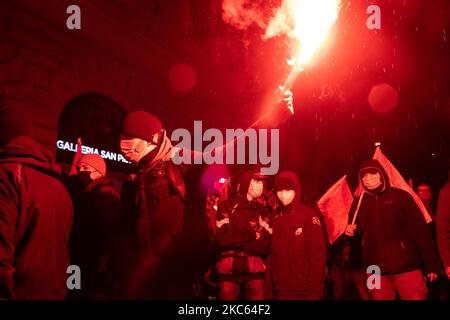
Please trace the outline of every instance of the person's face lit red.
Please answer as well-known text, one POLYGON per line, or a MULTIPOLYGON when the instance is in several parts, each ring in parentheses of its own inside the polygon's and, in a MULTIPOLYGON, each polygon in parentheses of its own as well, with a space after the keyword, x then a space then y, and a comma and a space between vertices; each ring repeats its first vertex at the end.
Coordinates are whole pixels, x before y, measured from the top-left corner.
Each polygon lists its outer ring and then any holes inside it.
POLYGON ((432 193, 431 188, 427 185, 422 185, 417 188, 417 193, 421 200, 425 202, 428 202, 432 200, 432 193))
POLYGON ((251 179, 248 191, 248 198, 255 199, 261 196, 263 191, 264 185, 262 180, 251 179))

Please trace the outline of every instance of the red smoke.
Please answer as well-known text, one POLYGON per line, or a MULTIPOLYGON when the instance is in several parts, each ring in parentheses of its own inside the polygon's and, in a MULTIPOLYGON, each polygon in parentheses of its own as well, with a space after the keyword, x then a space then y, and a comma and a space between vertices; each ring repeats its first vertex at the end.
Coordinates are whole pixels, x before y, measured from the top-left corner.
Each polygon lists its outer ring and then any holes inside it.
POLYGON ((222 16, 224 21, 234 27, 242 30, 247 28, 251 25, 254 24, 265 30, 267 27, 269 20, 273 17, 275 9, 279 7, 281 0, 223 0, 222 6, 223 14, 222 16))

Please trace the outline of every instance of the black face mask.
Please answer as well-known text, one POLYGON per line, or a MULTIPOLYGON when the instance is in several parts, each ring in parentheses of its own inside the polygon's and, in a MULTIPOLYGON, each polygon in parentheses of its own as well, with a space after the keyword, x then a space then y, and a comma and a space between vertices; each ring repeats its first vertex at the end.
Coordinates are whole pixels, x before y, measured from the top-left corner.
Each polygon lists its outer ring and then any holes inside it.
POLYGON ((88 185, 94 180, 90 178, 91 172, 87 171, 79 171, 75 177, 78 187, 84 188, 88 186, 88 185))

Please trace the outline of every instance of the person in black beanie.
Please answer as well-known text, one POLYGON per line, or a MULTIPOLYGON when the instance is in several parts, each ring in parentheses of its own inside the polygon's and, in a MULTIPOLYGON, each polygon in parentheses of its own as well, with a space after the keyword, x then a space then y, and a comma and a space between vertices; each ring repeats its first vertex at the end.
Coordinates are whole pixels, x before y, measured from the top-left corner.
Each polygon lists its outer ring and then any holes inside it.
MULTIPOLYGON (((126 291, 129 298, 170 299, 191 297, 189 293, 192 286, 190 274, 197 272, 201 265, 210 263, 207 250, 211 249, 209 235, 207 217, 201 204, 205 202, 199 196, 200 192, 195 192, 197 186, 195 182, 199 178, 202 166, 193 167, 185 164, 175 165, 171 158, 188 151, 195 157, 203 157, 203 153, 190 150, 182 150, 179 154, 173 146, 159 119, 153 115, 144 111, 136 111, 127 115, 124 122, 120 142, 120 148, 126 159, 134 164, 135 172, 130 176, 131 180, 124 185, 122 194, 127 212, 133 212, 135 221, 128 225, 136 227, 138 255, 136 266, 130 273, 131 277, 126 291), (187 180, 192 187, 186 187, 187 180)), ((292 107, 292 93, 286 91, 274 110, 285 111, 292 107)), ((274 119, 263 117, 252 126, 257 126, 268 121, 276 126, 274 119)))
POLYGON ((70 196, 61 182, 60 168, 56 166, 51 155, 33 140, 34 130, 31 118, 26 114, 10 108, 0 110, 0 299, 53 299, 64 299, 67 291, 66 280, 69 263, 68 244, 72 221, 72 205, 70 196))
POLYGON ((159 119, 144 111, 135 111, 126 117, 121 135, 120 148, 126 159, 134 164, 135 171, 123 188, 122 193, 126 214, 131 215, 130 229, 136 236, 134 246, 131 240, 131 247, 135 246, 137 250, 134 263, 129 273, 131 278, 126 281, 125 298, 136 299, 182 299, 193 298, 192 286, 197 268, 201 265, 201 260, 209 241, 207 219, 200 209, 194 209, 188 196, 183 176, 187 171, 172 163, 173 147, 159 119))
POLYGON ((285 171, 278 174, 275 179, 274 187, 279 203, 277 211, 273 214, 272 229, 272 242, 271 251, 267 263, 268 270, 266 278, 267 298, 279 300, 318 300, 323 298, 326 261, 326 244, 321 222, 315 210, 303 204, 300 200, 301 188, 297 176, 291 172, 285 171))

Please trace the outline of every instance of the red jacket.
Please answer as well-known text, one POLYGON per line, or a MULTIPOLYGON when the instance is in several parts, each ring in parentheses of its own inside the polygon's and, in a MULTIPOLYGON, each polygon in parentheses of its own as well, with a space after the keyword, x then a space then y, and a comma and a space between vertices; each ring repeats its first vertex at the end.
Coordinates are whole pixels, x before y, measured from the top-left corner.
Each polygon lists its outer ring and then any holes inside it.
POLYGON ((67 266, 69 266, 68 243, 72 220, 72 205, 69 194, 58 179, 59 175, 57 168, 37 143, 28 138, 19 137, 11 140, 5 145, 0 148, 0 299, 64 299, 66 295, 67 266))

